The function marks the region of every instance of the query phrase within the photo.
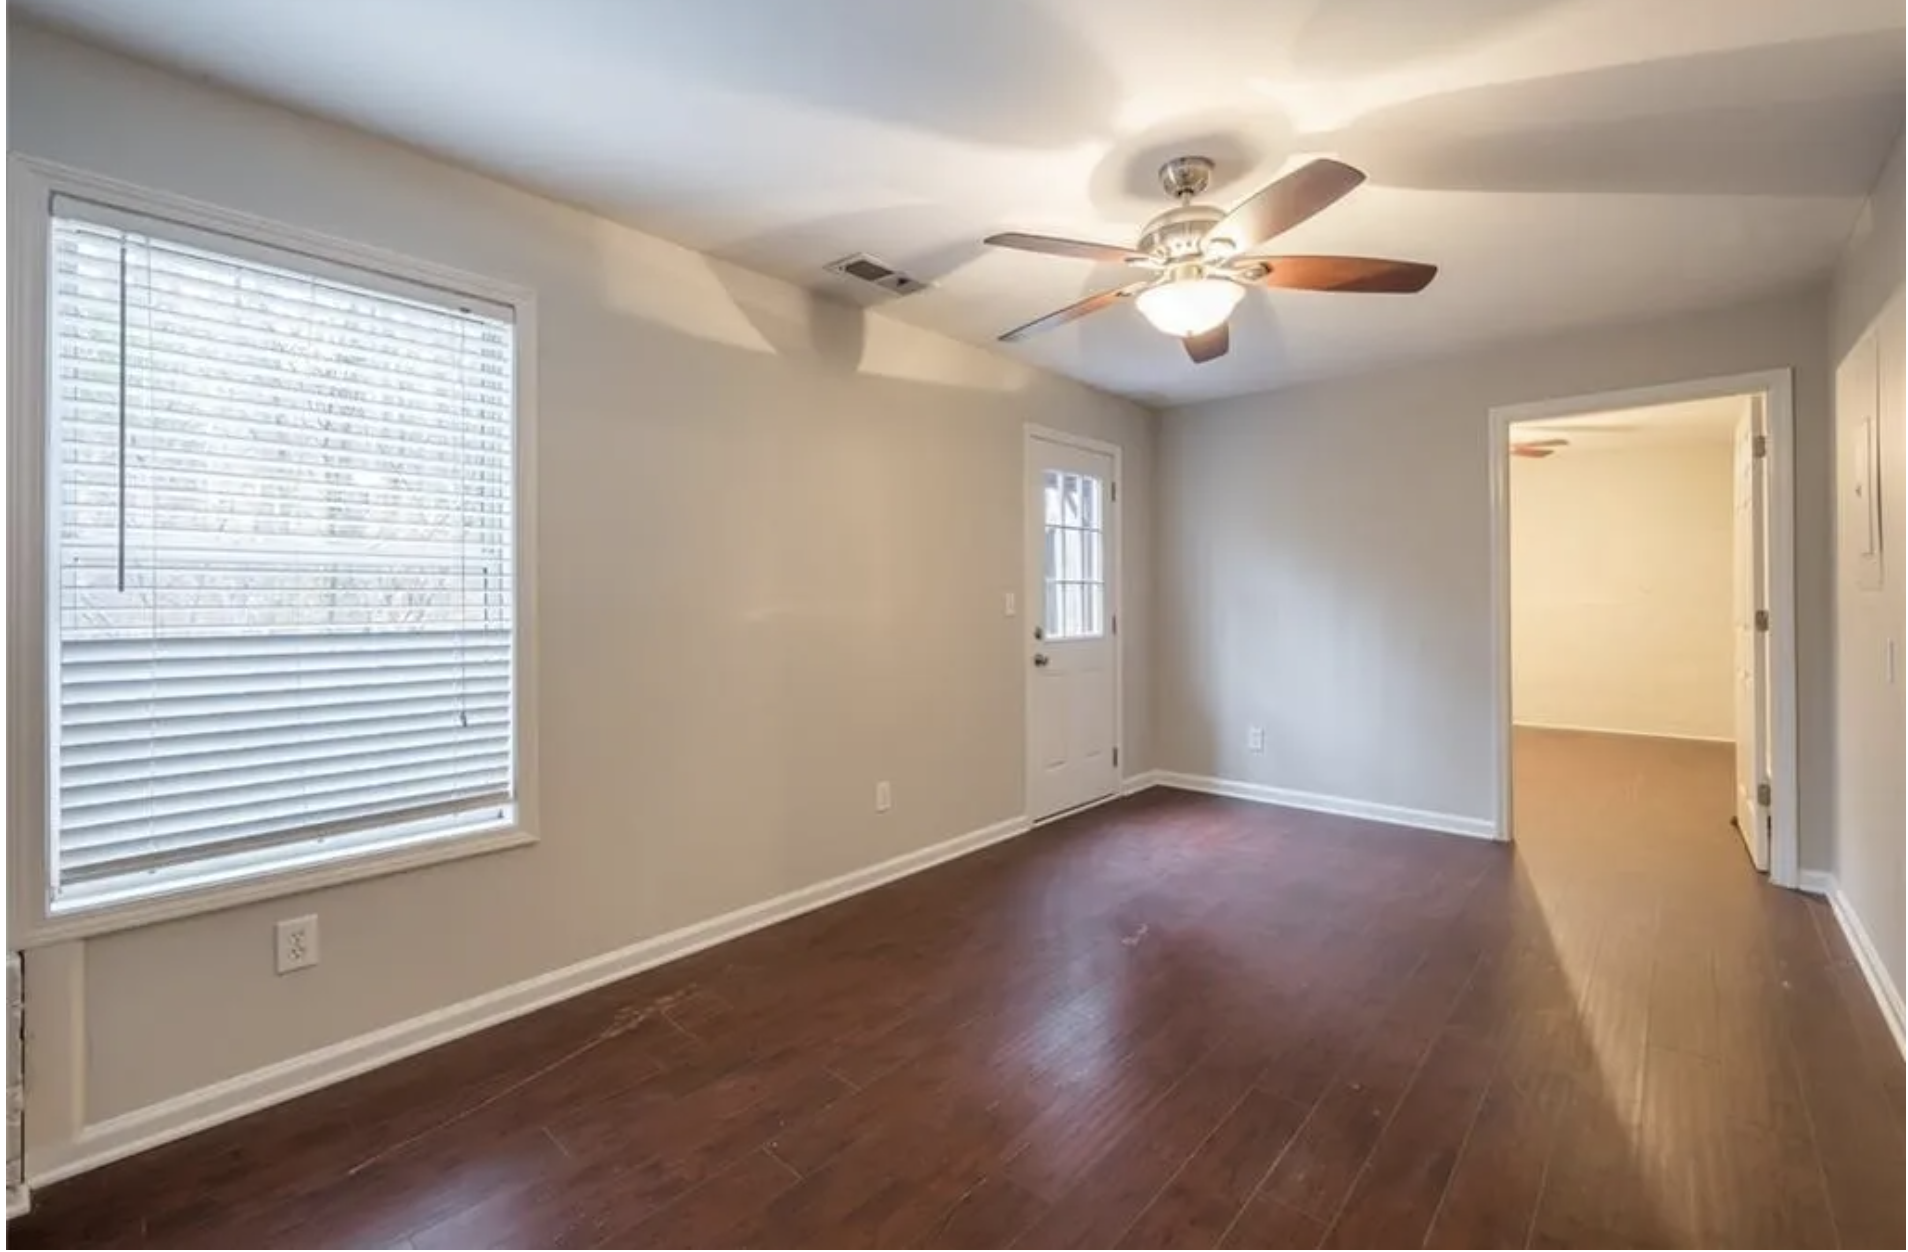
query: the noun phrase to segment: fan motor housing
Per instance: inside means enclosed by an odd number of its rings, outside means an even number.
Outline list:
[[[1185,204],[1166,211],[1150,221],[1143,230],[1138,242],[1138,250],[1161,260],[1172,260],[1199,257],[1203,252],[1205,239],[1213,226],[1224,217],[1223,211],[1211,205]]]

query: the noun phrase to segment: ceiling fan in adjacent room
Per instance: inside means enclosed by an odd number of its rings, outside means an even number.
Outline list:
[[[1151,277],[1099,293],[999,335],[1007,343],[1056,327],[1130,299],[1157,330],[1181,339],[1195,364],[1214,360],[1229,350],[1228,319],[1249,286],[1339,292],[1412,294],[1423,290],[1437,273],[1436,266],[1418,262],[1350,256],[1261,255],[1252,251],[1338,201],[1365,180],[1363,172],[1332,159],[1316,159],[1269,184],[1228,211],[1193,201],[1208,185],[1215,165],[1205,157],[1186,156],[1167,161],[1158,173],[1163,187],[1180,202],[1148,223],[1134,248],[1017,232],[994,234],[983,241],[989,245],[1133,266]]]
[[[1561,431],[1593,436],[1593,442],[1599,437],[1607,435],[1629,435],[1639,430],[1636,425],[1628,423],[1585,422],[1572,419],[1566,426],[1530,427],[1533,438],[1511,438],[1510,451],[1512,455],[1533,458],[1548,457],[1558,450],[1571,446],[1571,439],[1562,436]]]

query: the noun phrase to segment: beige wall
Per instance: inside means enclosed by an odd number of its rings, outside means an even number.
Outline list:
[[[1597,445],[1584,438],[1548,458],[1510,459],[1510,579],[1512,612],[1512,708],[1517,723],[1731,741],[1734,736],[1733,628],[1733,449],[1726,429],[1707,441]]]
[[[376,140],[171,76],[16,23],[9,55],[10,146],[18,151],[530,286],[540,297],[539,589],[541,845],[101,938],[72,953],[35,954],[41,971],[82,970],[84,1115],[92,1122],[1022,813],[1022,621],[1003,617],[1003,593],[1020,589],[1022,428],[1031,421],[1113,440],[1125,449],[1128,605],[1124,617],[1129,771],[1149,765],[1152,416],[1136,406],[885,319],[817,302],[795,290]],[[322,919],[324,964],[293,978],[272,975],[271,922],[309,910]],[[893,812],[872,811],[875,780],[893,780]]]
[[[1161,768],[1477,819],[1494,817],[1489,409],[1496,406],[1787,366],[1795,369],[1801,861],[1805,867],[1827,865],[1832,781],[1830,521],[1831,435],[1824,342],[1825,294],[1812,290],[1729,309],[1535,339],[1414,366],[1167,411],[1160,431],[1158,761]],[[1266,727],[1265,752],[1246,751],[1246,726]]]
[[[1837,619],[1836,741],[1841,747],[1836,774],[1837,822],[1833,871],[1841,889],[1885,963],[1899,1001],[1904,979],[1904,702],[1904,566],[1908,486],[1903,480],[1908,444],[1904,442],[1903,149],[1898,141],[1837,271],[1832,306],[1832,360],[1841,362],[1872,326],[1877,365],[1862,382],[1879,417],[1882,538],[1879,580],[1862,578],[1848,542],[1839,546],[1834,567]],[[1852,503],[1856,463],[1854,405],[1838,405],[1837,503],[1844,537],[1866,523]]]

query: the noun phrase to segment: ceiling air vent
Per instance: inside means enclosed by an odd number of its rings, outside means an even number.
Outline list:
[[[927,284],[865,254],[857,253],[840,259],[826,266],[826,270],[873,286],[893,294],[906,295],[925,289]]]

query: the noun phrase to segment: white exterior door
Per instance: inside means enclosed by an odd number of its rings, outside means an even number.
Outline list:
[[[1767,681],[1766,633],[1757,628],[1756,612],[1766,601],[1764,586],[1763,521],[1764,500],[1761,467],[1767,463],[1755,456],[1760,401],[1751,400],[1734,436],[1733,612],[1734,658],[1735,817],[1754,865],[1765,872],[1769,862],[1768,808],[1759,801],[1758,788],[1769,776],[1765,764],[1767,719],[1764,704]]]
[[[1028,801],[1030,818],[1038,820],[1117,793],[1119,789],[1117,631],[1118,542],[1116,464],[1109,452],[1028,432],[1027,629],[1023,657],[1028,670]]]

